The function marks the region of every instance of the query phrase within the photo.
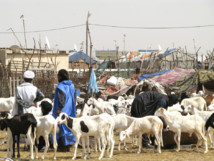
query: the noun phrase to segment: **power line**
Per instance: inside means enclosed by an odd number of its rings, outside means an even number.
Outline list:
[[[179,29],[194,28],[201,28],[210,27],[214,27],[214,25],[205,25],[191,26],[187,26],[171,27],[141,27],[125,26],[118,26],[110,25],[94,24],[89,24],[92,26],[104,27],[119,28],[135,29]]]
[[[38,33],[43,32],[54,31],[63,30],[67,29],[80,27],[85,26],[85,24],[82,24],[78,25],[70,26],[58,28],[48,29],[41,30],[29,31],[24,32],[26,33]],[[11,34],[11,32],[0,32],[0,34]],[[23,32],[16,32],[14,33],[20,34],[21,33],[25,33]]]
[[[94,24],[88,24],[91,26],[102,27],[117,28],[134,29],[150,29],[154,30],[171,29],[184,29],[199,28],[214,27],[214,25],[205,25],[189,26],[182,26],[174,27],[176,26],[172,27],[142,27],[126,26],[122,26],[110,25]],[[79,24],[81,25],[76,25],[64,27],[58,28],[49,29],[39,30],[30,31],[26,31],[26,33],[37,33],[46,32],[62,30],[73,28],[75,28],[85,26],[85,24]],[[0,32],[0,34],[12,34],[12,32],[8,32],[9,31],[5,32]],[[18,34],[20,34],[25,32],[14,32]]]

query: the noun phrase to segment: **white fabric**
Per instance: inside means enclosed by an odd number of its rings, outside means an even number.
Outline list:
[[[24,78],[33,79],[35,77],[35,73],[32,71],[28,70],[24,72]]]
[[[111,77],[107,80],[107,84],[112,85],[116,85],[117,83],[117,78],[113,76]]]
[[[22,84],[17,87],[17,91],[19,96],[20,96],[22,100],[31,104],[33,104],[35,99],[36,99],[37,86],[36,88],[33,84],[26,82]],[[13,116],[18,113],[18,104],[16,103],[14,108],[12,112],[12,116]],[[28,112],[28,109],[27,108],[23,108],[23,112],[26,113]]]

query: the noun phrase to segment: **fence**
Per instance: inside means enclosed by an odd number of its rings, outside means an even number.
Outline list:
[[[15,96],[17,86],[24,82],[23,77],[23,71],[13,71],[7,66],[0,64],[0,97],[6,97]],[[56,83],[56,71],[52,69],[35,69],[37,70],[33,70],[35,74],[35,77],[33,81],[33,84],[37,87],[44,93],[45,97],[52,98],[53,98],[54,88],[55,90],[54,86]]]

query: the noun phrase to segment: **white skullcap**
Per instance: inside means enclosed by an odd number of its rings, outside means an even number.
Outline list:
[[[35,77],[35,73],[32,71],[28,70],[24,72],[24,78],[31,79],[33,79]]]

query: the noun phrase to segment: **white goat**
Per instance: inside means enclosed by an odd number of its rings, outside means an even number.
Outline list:
[[[2,111],[7,112],[11,112],[14,106],[15,102],[15,97],[11,97],[7,98],[0,98],[0,112],[4,112]]]
[[[119,134],[122,130],[123,131],[128,128],[135,119],[134,117],[131,117],[124,114],[116,114],[118,115],[114,115],[113,118],[115,122],[115,125],[114,129],[115,131],[119,131]],[[124,144],[125,150],[127,150],[125,139],[123,140]],[[120,145],[121,143],[119,139],[118,147],[118,151],[120,151]]]
[[[52,115],[44,115],[46,116],[36,117],[35,117],[37,121],[36,132],[36,139],[38,144],[38,142],[39,136],[43,136],[43,137],[45,141],[45,149],[43,154],[41,158],[44,159],[46,154],[49,147],[49,136],[50,132],[52,134],[53,142],[54,152],[54,156],[53,158],[55,161],[56,157],[57,145],[56,138],[56,134],[59,129],[58,128],[57,123],[55,119]],[[36,157],[38,160],[38,148],[34,148],[36,149]]]
[[[109,120],[113,118],[111,116],[105,113],[101,114],[102,115],[88,116],[77,118],[73,118],[68,116],[64,113],[60,113],[59,117],[57,119],[58,124],[64,124],[72,131],[76,138],[74,153],[73,160],[76,158],[77,146],[79,142],[80,137],[82,142],[83,148],[83,157],[86,158],[85,153],[86,153],[85,148],[85,140],[87,140],[88,150],[89,151],[90,151],[89,146],[89,142],[88,137],[91,136],[99,136],[101,137],[102,147],[102,151],[99,157],[99,161],[103,157],[106,146],[106,137],[110,143],[108,144],[111,145],[110,159],[113,155],[114,142],[113,135],[114,121]]]
[[[190,98],[186,98],[182,100],[181,105],[184,106],[185,109],[188,105],[191,105],[201,111],[205,111],[203,110],[207,111],[207,105],[205,99],[202,97],[194,97]]]
[[[76,103],[79,104],[84,104],[84,99],[78,96],[76,98]]]
[[[197,148],[198,150],[199,140],[203,139],[205,147],[205,149],[204,153],[208,153],[207,140],[204,134],[205,128],[205,123],[203,119],[200,116],[196,115],[192,115],[184,116],[178,115],[174,113],[166,111],[164,108],[159,108],[156,112],[155,114],[159,116],[162,116],[166,122],[169,126],[170,130],[174,132],[175,133],[174,138],[175,141],[177,145],[177,151],[180,151],[180,146],[181,132],[185,132],[190,134],[195,133],[198,139],[198,142],[196,146],[196,150]]]
[[[115,115],[115,113],[114,108],[112,103],[106,101],[100,102],[95,99],[96,98],[91,97],[87,102],[88,105],[93,105],[98,109],[100,113],[104,113],[105,112],[111,115]]]
[[[120,141],[123,141],[126,137],[127,135],[129,138],[129,135],[138,135],[139,137],[139,148],[137,153],[140,153],[142,149],[142,134],[150,134],[155,135],[157,141],[158,147],[158,152],[161,153],[161,147],[160,149],[161,144],[163,147],[162,132],[163,128],[163,124],[161,120],[156,116],[144,116],[146,117],[139,118],[135,118],[135,120],[131,123],[130,127],[125,130],[126,131],[121,131],[120,136]]]
[[[198,115],[204,120],[205,124],[207,121],[214,112],[212,111],[200,111],[192,106],[190,104],[185,110],[185,112],[187,112],[193,115]],[[211,148],[214,148],[214,144],[210,134],[210,126],[206,132],[206,135],[208,135],[211,145]]]
[[[190,98],[191,97],[196,97],[201,96],[202,98],[205,94],[204,91],[201,90],[197,93],[195,93],[195,92],[191,94]]]
[[[32,106],[27,109],[28,113],[32,113],[35,117],[38,116],[42,116],[42,112],[41,107],[38,107]]]

